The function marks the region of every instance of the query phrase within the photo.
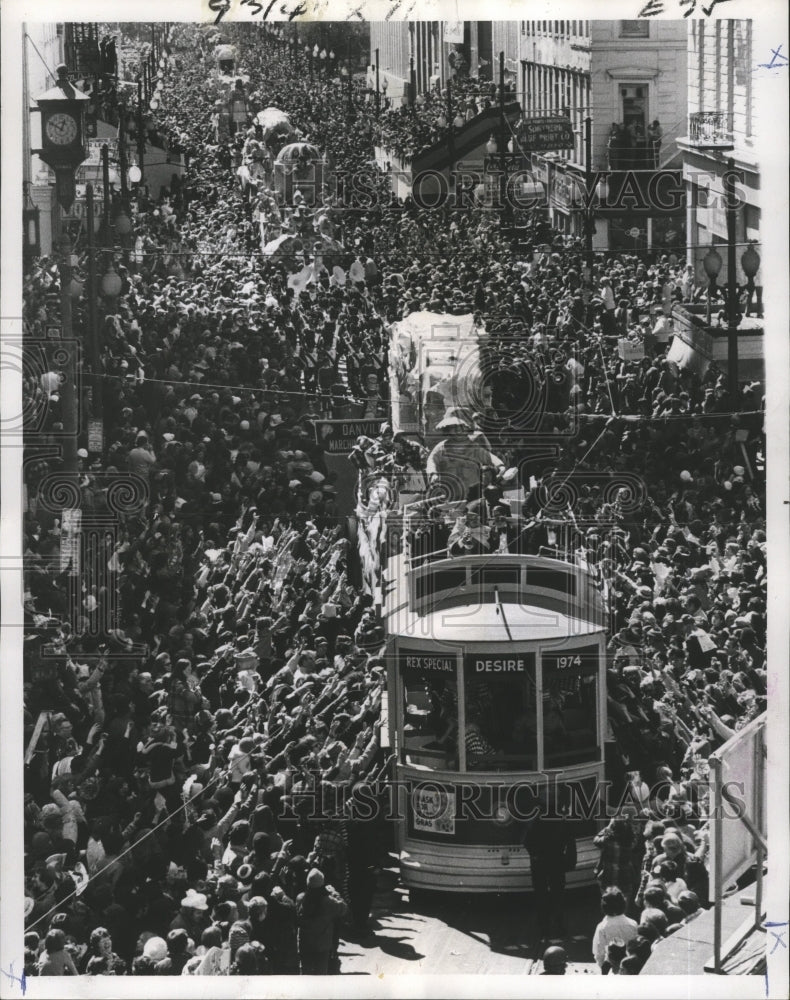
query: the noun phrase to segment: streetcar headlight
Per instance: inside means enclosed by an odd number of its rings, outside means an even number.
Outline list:
[[[501,826],[508,824],[512,818],[506,806],[500,804],[495,811],[494,816],[494,822]]]

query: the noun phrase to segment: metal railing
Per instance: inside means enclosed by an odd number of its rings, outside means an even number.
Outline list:
[[[712,111],[700,111],[689,114],[689,127],[688,134],[690,142],[708,146],[731,146],[733,139],[733,128],[732,117],[728,112]]]
[[[705,964],[705,971],[721,975],[724,963],[751,932],[762,927],[764,918],[764,865],[768,854],[766,840],[767,752],[766,735],[767,713],[763,713],[731,737],[709,759],[712,806],[711,823],[710,900],[714,905],[714,926],[713,957]],[[722,913],[724,900],[729,890],[753,864],[756,871],[754,906],[748,919],[724,943]],[[736,761],[739,783],[728,780],[734,773],[732,766]],[[737,786],[739,798],[734,798],[729,786]]]

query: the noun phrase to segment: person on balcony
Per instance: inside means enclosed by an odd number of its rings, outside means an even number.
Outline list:
[[[663,132],[659,120],[655,119],[648,127],[648,143],[652,157],[652,165],[655,170],[659,165],[660,150],[663,136]]]
[[[627,167],[633,169],[638,169],[644,166],[644,155],[646,139],[644,128],[640,121],[633,121],[628,125],[626,130],[630,140],[630,147],[629,160]]]
[[[612,123],[608,139],[609,165],[611,170],[626,170],[630,165],[629,157],[630,157],[631,138],[627,130],[617,123]]]

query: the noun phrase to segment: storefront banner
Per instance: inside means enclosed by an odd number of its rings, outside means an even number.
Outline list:
[[[521,128],[525,147],[534,150],[550,150],[573,149],[575,144],[572,126],[570,119],[564,116],[549,117],[545,116],[523,119]]]

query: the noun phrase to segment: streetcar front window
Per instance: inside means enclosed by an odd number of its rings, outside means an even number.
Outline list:
[[[465,671],[465,718],[464,735],[467,771],[498,771],[502,772],[532,770],[537,769],[537,719],[534,656],[519,654],[514,660],[498,661],[474,658]],[[481,667],[492,668],[500,672],[481,676]]]
[[[597,760],[599,755],[597,712],[597,688],[598,680],[596,675],[570,671],[565,675],[544,675],[543,712],[543,746],[545,767],[565,766]]]
[[[443,769],[456,770],[458,766],[458,728],[457,685],[454,679],[432,676],[409,675],[404,678],[402,732],[403,736],[402,759],[405,764],[439,770]]]

